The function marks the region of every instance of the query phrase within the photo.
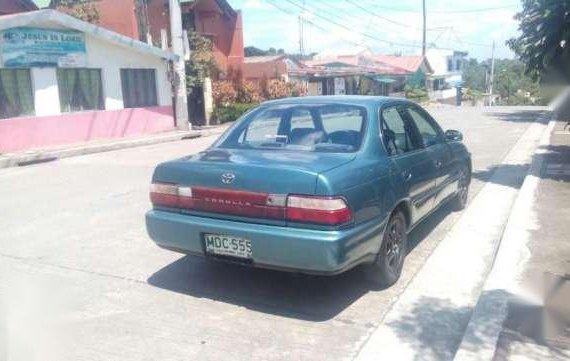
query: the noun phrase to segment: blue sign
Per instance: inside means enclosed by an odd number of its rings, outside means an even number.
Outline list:
[[[22,27],[5,30],[1,33],[0,40],[1,56],[4,67],[82,67],[86,66],[86,51],[84,34],[76,31]]]

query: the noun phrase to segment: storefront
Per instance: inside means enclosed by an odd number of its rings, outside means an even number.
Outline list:
[[[174,129],[171,86],[168,77],[168,62],[176,58],[173,54],[52,10],[37,11],[0,17],[0,153],[4,153],[54,145],[83,142],[95,139],[124,137],[158,132]]]

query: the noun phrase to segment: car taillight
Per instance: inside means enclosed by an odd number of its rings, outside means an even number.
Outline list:
[[[313,223],[329,225],[337,225],[349,222],[352,218],[352,214],[344,199],[335,197],[322,197],[295,195],[292,195],[287,197],[287,220],[306,223]]]
[[[151,186],[150,197],[152,205],[225,214],[232,214],[240,216],[285,220],[296,222],[330,225],[344,224],[352,219],[352,214],[344,199],[336,197],[322,197],[298,195],[284,195],[201,187],[192,187],[178,186],[174,184],[154,183]]]
[[[170,207],[178,207],[178,187],[174,184],[152,183],[150,190],[150,199],[153,205],[156,205]]]

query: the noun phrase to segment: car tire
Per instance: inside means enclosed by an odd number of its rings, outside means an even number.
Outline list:
[[[375,284],[381,287],[388,287],[394,284],[400,277],[407,251],[407,226],[405,217],[401,211],[396,211],[390,218],[387,224],[383,235],[382,244],[379,252],[374,263],[368,266],[366,270],[367,278]]]
[[[463,166],[460,170],[459,178],[458,183],[458,190],[452,201],[452,206],[455,211],[461,211],[466,207],[471,176],[469,168],[467,166]]]

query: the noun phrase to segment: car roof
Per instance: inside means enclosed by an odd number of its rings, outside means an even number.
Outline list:
[[[365,106],[383,104],[392,101],[399,101],[409,103],[413,103],[408,100],[402,98],[379,96],[351,95],[341,95],[337,96],[312,96],[294,97],[284,98],[263,102],[262,105],[296,104],[304,104],[327,103],[325,104],[334,103],[349,104]]]

